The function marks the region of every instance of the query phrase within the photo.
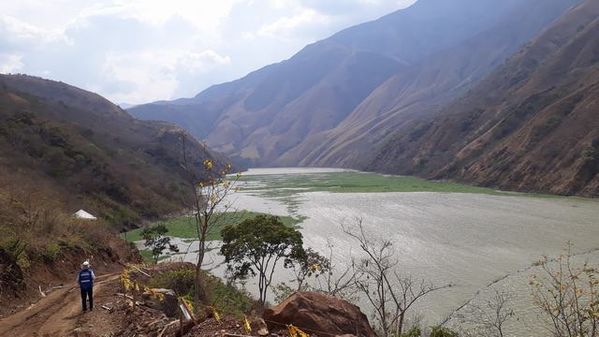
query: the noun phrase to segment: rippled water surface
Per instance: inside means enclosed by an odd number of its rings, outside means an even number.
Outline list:
[[[560,254],[569,240],[574,246],[574,252],[581,254],[576,261],[588,260],[599,263],[599,255],[594,250],[599,248],[599,203],[595,200],[576,198],[554,198],[501,194],[431,192],[341,193],[296,190],[280,195],[272,181],[281,182],[303,174],[308,180],[311,174],[341,174],[343,170],[299,169],[261,169],[248,172],[249,181],[241,183],[242,190],[232,197],[237,208],[283,215],[287,214],[306,218],[301,225],[306,244],[325,253],[328,241],[334,240],[337,261],[349,261],[351,252],[357,252],[356,244],[342,231],[341,224],[350,224],[360,217],[370,234],[392,239],[400,261],[400,272],[440,284],[451,283],[455,286],[432,295],[420,304],[417,310],[422,313],[427,323],[436,323],[444,320],[467,301],[481,301],[489,294],[491,287],[509,290],[515,294],[514,308],[520,320],[511,325],[508,332],[513,336],[542,336],[548,334],[543,330],[530,327],[542,325],[533,308],[527,283],[528,277],[536,270],[530,266],[543,255],[555,256]]]

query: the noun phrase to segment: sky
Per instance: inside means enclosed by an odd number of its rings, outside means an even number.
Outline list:
[[[263,66],[289,58],[307,44],[327,37],[343,28],[374,19],[411,4],[416,0],[16,0],[0,0],[0,73],[23,73],[61,81],[101,94],[116,103],[138,104],[158,100],[193,96],[211,85],[233,80]]]

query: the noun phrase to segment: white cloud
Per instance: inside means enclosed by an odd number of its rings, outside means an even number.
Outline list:
[[[378,17],[415,0],[229,0],[209,1],[187,0],[20,0],[0,2],[0,72],[18,71],[64,81],[99,93],[116,102],[141,103],[154,100],[190,96],[213,84],[235,79],[259,67],[287,58],[307,44],[326,37],[345,27]]]
[[[4,48],[11,46],[20,48],[37,46],[63,39],[65,39],[60,30],[51,30],[43,29],[34,25],[30,24],[8,15],[0,15],[0,40],[6,44]]]
[[[101,92],[107,92],[116,102],[129,102],[138,103],[147,101],[149,97],[174,97],[182,85],[192,85],[184,82],[188,77],[196,78],[220,66],[227,66],[231,61],[230,57],[221,55],[211,49],[199,52],[192,52],[176,50],[144,50],[146,51],[122,52],[112,52],[106,55],[105,61],[102,67],[103,79],[101,80],[105,85],[94,85],[95,89]]]
[[[19,71],[23,67],[23,63],[21,62],[22,56],[13,54],[8,54],[0,53],[0,73],[14,73]]]
[[[295,31],[302,27],[311,26],[321,26],[330,23],[330,19],[329,17],[311,9],[305,9],[295,15],[288,17],[283,17],[271,23],[263,25],[258,31],[258,35],[274,38],[293,38]]]
[[[179,67],[185,68],[192,71],[203,71],[214,65],[225,65],[231,63],[231,58],[228,56],[223,56],[212,50],[208,50],[198,53],[192,53],[194,52],[186,53],[178,57],[177,63]]]

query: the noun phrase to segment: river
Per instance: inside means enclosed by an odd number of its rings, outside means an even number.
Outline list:
[[[403,274],[430,281],[438,285],[451,283],[453,286],[433,294],[421,301],[414,312],[420,314],[424,324],[434,324],[451,317],[449,324],[458,324],[456,309],[469,302],[483,301],[495,289],[504,289],[514,294],[513,307],[518,319],[508,324],[508,335],[513,336],[543,336],[547,334],[532,302],[528,282],[529,276],[539,271],[531,265],[544,255],[556,256],[562,253],[568,242],[572,243],[578,261],[586,260],[599,263],[599,210],[599,201],[580,198],[562,198],[503,193],[462,193],[433,191],[334,193],[322,188],[310,189],[310,181],[325,174],[330,178],[345,171],[332,169],[303,169],[251,169],[243,175],[250,178],[240,183],[241,190],[230,197],[236,208],[281,215],[290,215],[305,219],[300,225],[306,245],[325,253],[330,242],[335,246],[335,260],[339,269],[357,255],[358,248],[355,242],[343,232],[342,224],[350,225],[361,219],[370,236],[391,239],[399,261],[398,271]],[[295,182],[299,176],[302,183],[299,188],[290,187],[285,182]],[[369,313],[366,303],[360,303],[364,311]],[[278,279],[285,280],[286,275],[282,272]],[[328,188],[339,189],[332,183]],[[217,272],[224,272],[222,266]]]

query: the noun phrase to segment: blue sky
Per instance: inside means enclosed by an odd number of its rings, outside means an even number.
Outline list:
[[[20,0],[16,1],[0,1],[0,73],[24,73],[62,81],[99,93],[117,103],[142,103],[157,100],[192,96],[210,85],[236,79],[262,66],[288,58],[307,44],[326,37],[345,27],[371,20],[411,4],[414,0],[168,0]]]

